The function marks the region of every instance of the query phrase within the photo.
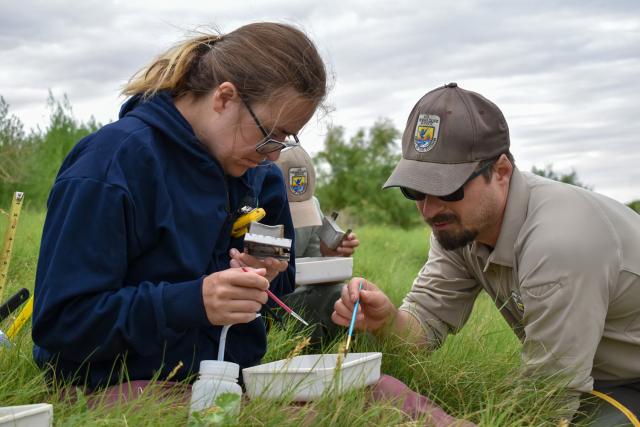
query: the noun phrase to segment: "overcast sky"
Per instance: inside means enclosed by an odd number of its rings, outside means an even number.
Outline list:
[[[118,93],[130,76],[154,57],[198,26],[215,26],[226,32],[249,22],[266,20],[292,23],[303,28],[316,43],[336,79],[328,101],[334,109],[329,116],[312,120],[299,137],[311,153],[321,150],[327,125],[341,125],[348,136],[384,117],[392,119],[396,127],[403,131],[410,109],[425,92],[453,80],[462,87],[482,94],[500,106],[510,126],[512,151],[521,170],[552,164],[557,172],[577,171],[579,179],[602,193],[625,203],[640,197],[640,1],[549,1],[486,1],[482,0],[418,1],[266,1],[220,0],[171,2],[167,1],[66,1],[0,0],[0,93],[27,128],[47,123],[46,99],[49,90],[59,97],[67,93],[76,117],[85,121],[92,115],[102,124],[115,119],[122,100]]]

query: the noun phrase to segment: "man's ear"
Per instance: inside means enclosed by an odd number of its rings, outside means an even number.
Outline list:
[[[513,166],[505,154],[502,154],[498,159],[494,165],[493,170],[496,175],[496,179],[500,182],[504,182],[508,185],[511,176],[513,171]]]
[[[218,113],[220,113],[229,106],[229,101],[235,101],[239,99],[239,93],[237,89],[233,83],[227,81],[222,83],[214,89],[212,101],[213,103],[213,109]]]

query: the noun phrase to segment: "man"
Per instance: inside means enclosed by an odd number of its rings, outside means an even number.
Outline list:
[[[411,337],[430,348],[435,348],[451,333],[457,332],[469,318],[475,300],[481,289],[486,291],[523,344],[522,357],[525,373],[563,374],[569,376],[568,391],[571,413],[579,408],[580,398],[595,389],[608,394],[608,398],[638,415],[640,411],[640,216],[618,202],[581,188],[549,180],[517,170],[509,150],[510,143],[507,123],[498,107],[477,93],[464,90],[452,83],[428,93],[416,104],[409,117],[402,141],[403,156],[383,188],[399,187],[406,197],[415,201],[418,209],[433,230],[428,260],[416,278],[402,305],[398,310],[375,284],[367,281],[360,295],[360,309],[355,327],[374,331],[382,328]],[[333,319],[338,325],[348,326],[360,279],[353,279],[335,305]],[[614,407],[606,403],[601,410]]]
[[[339,256],[348,257],[353,255],[359,242],[355,233],[348,233],[335,250],[328,247],[320,238],[323,215],[318,200],[314,195],[315,189],[315,170],[309,154],[300,146],[294,146],[281,152],[280,157],[276,163],[283,173],[287,189],[287,195],[295,231],[295,252],[296,258],[307,257],[332,257]],[[324,284],[297,286],[292,294],[287,295],[284,299],[294,310],[303,312],[306,320],[316,325],[311,337],[314,344],[323,340],[332,339],[341,331],[331,320],[335,300],[340,297],[343,283],[339,282],[334,284]]]
[[[282,170],[287,187],[287,196],[295,230],[295,253],[297,258],[306,257],[352,256],[359,242],[355,233],[349,233],[335,249],[329,248],[320,238],[320,232],[323,221],[323,216],[318,199],[314,196],[315,192],[315,170],[309,154],[300,146],[295,146],[282,151],[281,155],[275,164]]]

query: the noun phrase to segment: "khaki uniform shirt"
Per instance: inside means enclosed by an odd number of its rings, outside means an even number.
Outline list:
[[[320,233],[322,226],[310,226],[306,227],[295,228],[295,254],[296,258],[307,257],[321,257],[323,256],[320,250]],[[316,207],[320,213],[321,218],[323,216],[318,199],[314,195],[313,199]]]
[[[503,223],[495,249],[476,242],[458,250],[445,251],[432,236],[429,257],[400,308],[412,314],[419,320],[430,342],[436,345],[463,326],[469,316],[478,293],[484,289],[494,301],[503,316],[523,343],[522,356],[525,372],[541,369],[546,373],[566,373],[571,379],[569,387],[577,392],[588,392],[592,390],[594,379],[615,382],[640,378],[640,216],[624,205],[591,191],[521,172],[514,168]]]

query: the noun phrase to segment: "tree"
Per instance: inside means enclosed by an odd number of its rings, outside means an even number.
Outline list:
[[[9,114],[9,105],[1,95],[0,97],[0,182],[4,185],[10,185],[20,181],[22,173],[20,166],[20,160],[24,153],[25,147],[24,129],[21,121],[15,116]]]
[[[397,141],[400,134],[393,126],[390,120],[383,119],[376,122],[367,133],[362,128],[349,141],[345,140],[343,127],[337,127],[330,129],[325,140],[325,149],[317,154],[315,161],[318,178],[318,187],[316,193],[325,211],[335,210],[345,211],[353,222],[365,222],[394,224],[403,227],[408,227],[419,223],[420,217],[415,210],[414,204],[405,200],[397,189],[382,190],[382,186],[393,170],[400,157],[397,151]]]
[[[62,100],[56,99],[50,91],[46,102],[50,112],[49,123],[44,131],[38,130],[31,137],[34,148],[32,155],[25,161],[24,168],[27,172],[23,186],[31,201],[36,205],[44,207],[50,190],[61,164],[68,153],[78,141],[98,129],[99,125],[92,117],[87,123],[77,120],[74,116],[72,107],[67,96],[63,95]]]
[[[86,123],[80,122],[74,118],[71,106],[66,94],[61,101],[56,100],[50,91],[47,102],[50,112],[50,122],[44,131],[40,128],[31,129],[29,135],[25,135],[23,126],[19,119],[9,114],[9,106],[0,95],[0,197],[12,193],[17,190],[25,192],[29,205],[45,207],[47,196],[61,163],[71,148],[82,138],[98,128],[99,124],[92,118]]]
[[[636,200],[635,200],[627,204],[628,208],[629,207],[636,212],[640,214],[640,199]]]
[[[554,171],[551,164],[547,164],[544,169],[539,169],[534,165],[531,170],[531,172],[537,175],[561,182],[581,187],[589,190],[593,190],[593,186],[588,185],[584,184],[578,180],[577,173],[573,168],[569,174],[559,174]]]

